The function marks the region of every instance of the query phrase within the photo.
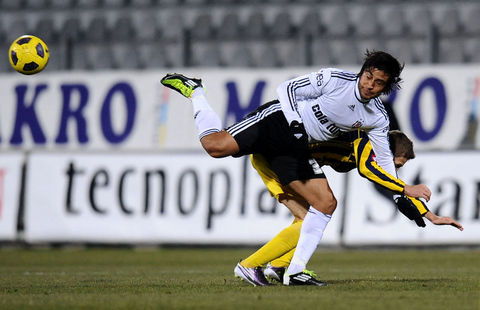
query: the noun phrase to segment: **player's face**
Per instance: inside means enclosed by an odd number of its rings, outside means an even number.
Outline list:
[[[359,87],[360,95],[365,99],[371,99],[376,97],[380,95],[384,89],[388,81],[389,77],[384,71],[374,68],[370,68],[365,70],[360,77],[359,83]]]
[[[396,169],[398,169],[404,166],[404,164],[409,160],[406,157],[402,156],[398,156],[394,157],[394,164]]]

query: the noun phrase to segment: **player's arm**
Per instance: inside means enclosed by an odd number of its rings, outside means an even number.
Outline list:
[[[316,98],[322,95],[323,89],[330,79],[330,72],[327,68],[322,70],[298,77],[284,82],[277,87],[277,95],[282,107],[282,109],[289,124],[292,124],[293,120],[299,123],[303,123],[299,114],[297,100],[304,100]]]
[[[399,210],[401,212],[407,217],[412,220],[420,227],[426,227],[423,217],[427,218],[430,222],[436,225],[450,225],[462,231],[463,231],[463,226],[459,223],[450,217],[444,217],[438,216],[434,213],[428,209],[424,202],[419,199],[410,197],[403,196],[398,199],[396,203]]]
[[[453,219],[449,217],[442,217],[438,216],[429,210],[425,215],[425,219],[426,218],[431,222],[436,225],[450,225],[460,230],[461,231],[463,231],[463,226],[459,223]]]
[[[354,141],[354,151],[357,169],[360,175],[377,184],[397,194],[403,194],[405,187],[405,182],[396,177],[396,173],[393,175],[386,171],[372,158],[373,152],[372,146],[368,138],[361,138]]]
[[[406,196],[401,196],[396,199],[395,202],[399,211],[411,220],[415,221],[416,225],[420,227],[424,227],[426,226],[423,218],[429,211],[426,205],[419,199]]]
[[[354,141],[354,152],[358,171],[361,176],[394,192],[400,195],[394,200],[400,212],[402,212],[408,219],[415,221],[418,226],[425,227],[425,224],[422,217],[428,212],[427,206],[419,199],[403,195],[406,184],[404,182],[396,177],[391,175],[381,168],[372,157],[373,153],[372,146],[367,138],[361,138]]]
[[[397,177],[397,175],[393,159],[393,156],[389,146],[388,137],[388,121],[377,128],[372,130],[367,133],[369,139],[376,158],[376,164],[380,167],[387,173],[391,176]],[[429,188],[424,184],[412,185],[408,185],[404,184],[402,193],[413,197],[426,199],[428,201],[430,200],[431,192]]]

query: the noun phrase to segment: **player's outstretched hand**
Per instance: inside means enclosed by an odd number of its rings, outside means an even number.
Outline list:
[[[450,217],[446,216],[445,217],[441,217],[436,215],[430,211],[425,214],[426,218],[431,222],[436,225],[450,225],[454,227],[455,227],[461,231],[463,231],[463,226],[459,223]]]
[[[404,194],[411,197],[418,198],[423,198],[427,201],[429,201],[431,196],[431,192],[430,190],[425,184],[411,185],[406,184],[404,188]]]

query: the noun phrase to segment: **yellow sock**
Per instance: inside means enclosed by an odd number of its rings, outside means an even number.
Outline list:
[[[268,242],[258,250],[247,258],[241,262],[241,265],[248,268],[251,268],[265,265],[265,264],[282,256],[291,251],[293,257],[293,250],[297,245],[300,234],[301,226],[303,221],[294,220],[292,224],[284,229]]]
[[[291,260],[292,260],[295,250],[296,247],[286,253],[280,257],[276,259],[271,261],[270,264],[274,267],[283,267],[287,268],[289,265]]]

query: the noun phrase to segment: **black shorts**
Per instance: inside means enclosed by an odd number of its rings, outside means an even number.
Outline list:
[[[238,157],[249,154],[258,153],[262,154],[272,169],[277,175],[281,184],[286,185],[295,180],[306,180],[316,178],[326,178],[317,162],[312,157],[309,152],[307,143],[301,142],[292,135],[287,121],[281,109],[280,103],[276,100],[265,104],[246,116],[239,122],[226,129],[234,138],[239,146],[240,150],[234,157]]]

